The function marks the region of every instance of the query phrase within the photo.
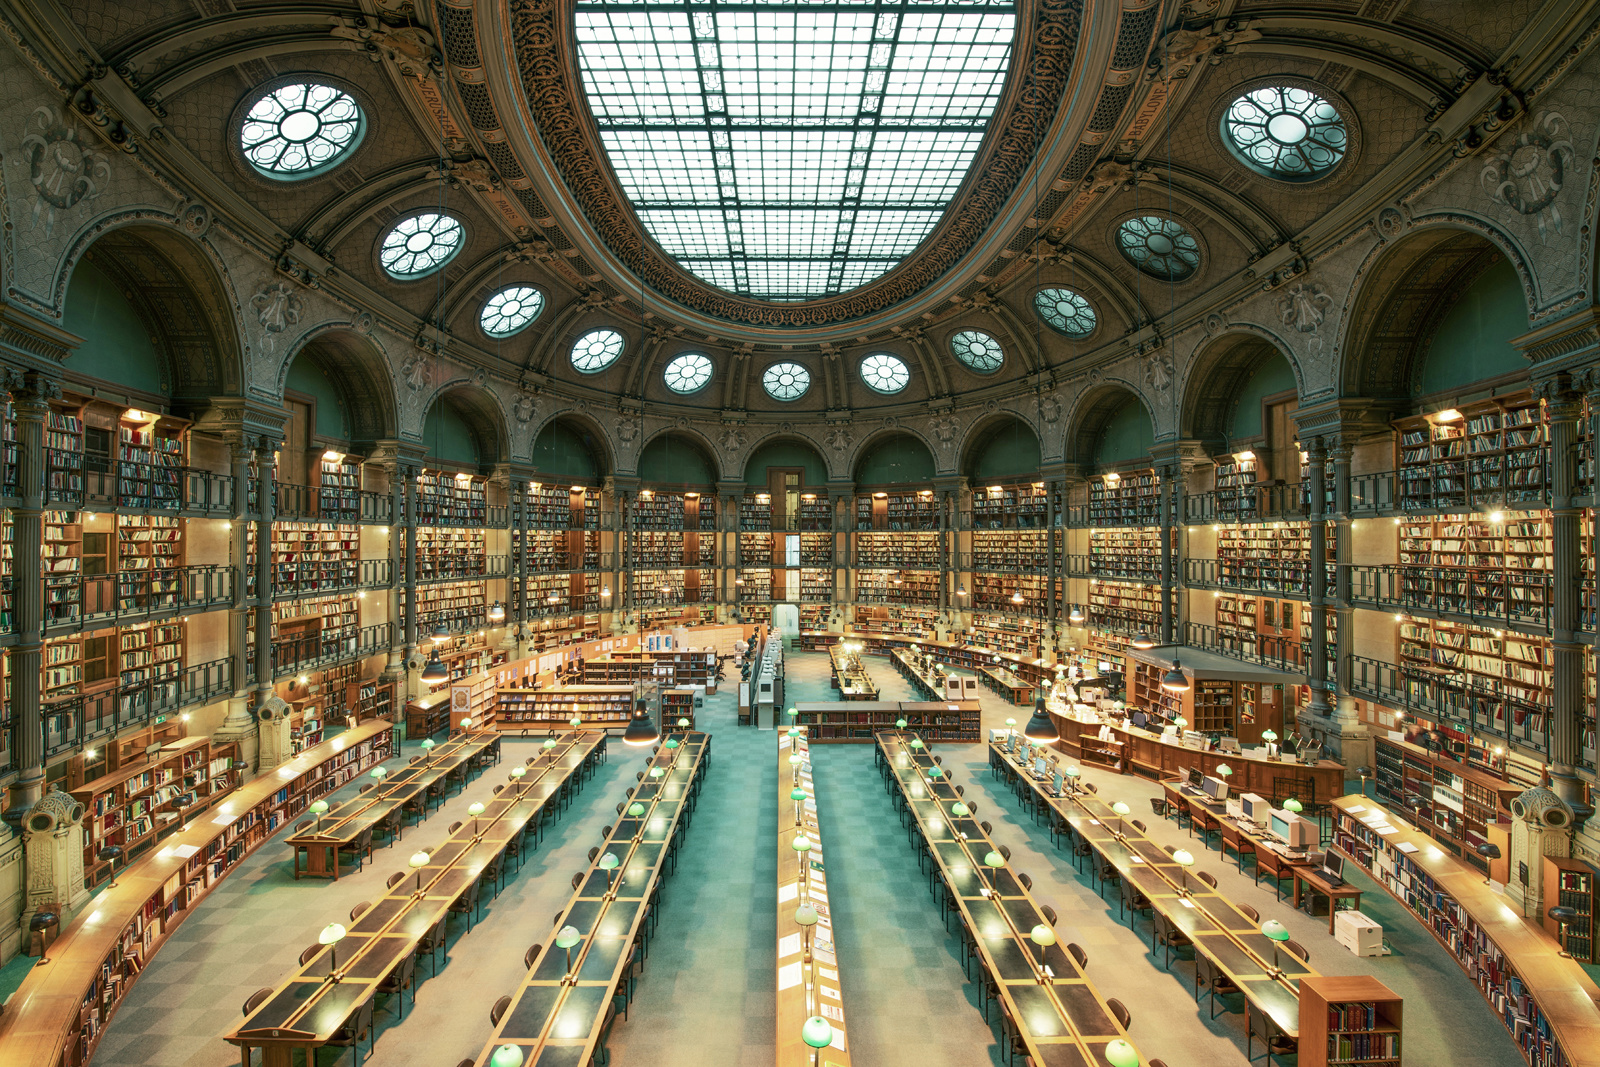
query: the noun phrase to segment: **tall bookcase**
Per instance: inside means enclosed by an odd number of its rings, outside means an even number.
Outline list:
[[[1091,574],[1104,577],[1160,580],[1162,566],[1161,545],[1158,531],[1148,528],[1134,527],[1130,528],[1091,529],[1089,540],[1089,563]]]
[[[418,478],[417,495],[418,520],[421,525],[451,527],[482,527],[487,519],[486,488],[483,481],[469,474],[426,469]]]
[[[977,571],[1006,572],[1023,570],[1046,571],[1048,566],[1046,532],[1041,530],[1018,529],[999,532],[981,530],[974,532],[972,541],[973,569]]]
[[[121,513],[116,516],[117,531],[116,568],[118,575],[119,608],[123,611],[177,607],[181,594],[178,571],[184,560],[183,523],[177,518],[157,515]]]
[[[1375,978],[1368,976],[1333,976],[1313,975],[1299,980],[1299,1062],[1306,1067],[1328,1067],[1343,1064],[1360,1064],[1364,1067],[1399,1067],[1402,1061],[1403,1000]]]
[[[1472,716],[1495,723],[1496,731],[1508,736],[1531,719],[1540,723],[1551,702],[1553,652],[1549,639],[1443,620],[1408,617],[1400,624],[1399,667],[1408,700],[1424,707],[1455,709],[1463,719]]]
[[[1089,480],[1088,518],[1091,527],[1137,527],[1158,525],[1160,520],[1160,478],[1151,468],[1126,472],[1112,472]]]
[[[972,497],[972,519],[974,530],[1016,530],[1046,527],[1050,494],[1042,482],[1022,485],[995,485],[974,490]],[[1058,492],[1053,501],[1057,515],[1061,510],[1061,498]]]
[[[125,421],[118,428],[117,496],[120,506],[148,509],[176,510],[181,499],[180,470],[183,465],[183,443],[180,431],[154,423],[130,423]]]
[[[1510,618],[1544,620],[1551,608],[1552,528],[1547,512],[1492,512],[1461,516],[1409,518],[1399,527],[1399,557],[1402,569],[1402,592],[1408,602],[1425,603],[1441,611],[1469,615],[1504,615]],[[1592,567],[1592,556],[1584,562]]]
[[[1398,502],[1403,510],[1462,510],[1477,506],[1543,503],[1548,485],[1548,441],[1539,402],[1526,392],[1514,396],[1478,401],[1447,412],[1398,420]]]
[[[1580,859],[1545,856],[1544,863],[1542,922],[1545,928],[1573,958],[1586,963],[1597,963],[1596,920],[1600,913],[1597,903],[1597,891],[1600,887],[1600,874],[1592,864]],[[1555,906],[1570,907],[1578,916],[1564,928],[1547,914]]]
[[[1090,579],[1088,625],[1094,628],[1122,633],[1136,633],[1140,631],[1153,634],[1160,621],[1160,587],[1107,580]]]
[[[856,573],[856,602],[864,604],[894,604],[924,606],[935,606],[939,603],[940,577],[938,571],[867,569],[859,569]]]
[[[888,531],[897,532],[938,530],[941,526],[939,505],[931,489],[891,493],[883,491],[857,495],[855,503],[855,527],[857,531]]]

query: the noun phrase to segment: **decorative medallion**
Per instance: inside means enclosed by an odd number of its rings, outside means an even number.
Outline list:
[[[1570,129],[1563,115],[1556,112],[1545,112],[1526,126],[1521,134],[1485,163],[1479,178],[1488,199],[1516,214],[1535,216],[1541,240],[1548,240],[1549,231],[1562,232],[1562,216],[1555,202],[1568,180],[1566,171],[1576,161]]]
[[[80,137],[79,128],[65,121],[52,107],[42,106],[32,112],[29,132],[22,138],[21,146],[34,192],[31,224],[37,227],[42,218],[46,236],[52,235],[58,212],[67,211],[102,194],[112,175],[110,157]]]

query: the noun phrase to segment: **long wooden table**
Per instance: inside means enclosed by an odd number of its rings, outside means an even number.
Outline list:
[[[378,986],[417,949],[419,941],[447,916],[451,906],[474,886],[488,865],[557,797],[564,784],[605,748],[604,732],[588,731],[561,735],[553,748],[541,749],[521,780],[516,779],[486,803],[483,815],[465,823],[441,845],[426,851],[429,862],[408,874],[349,926],[346,937],[330,951],[326,948],[289,975],[259,1007],[223,1039],[240,1047],[244,1067],[250,1067],[252,1047],[262,1049],[262,1067],[290,1067],[296,1048],[304,1051],[307,1062],[376,991]]]
[[[983,858],[995,848],[976,819],[952,816],[948,808],[961,799],[947,778],[927,775],[935,764],[928,750],[912,750],[909,733],[885,732],[878,734],[879,769],[917,823],[969,927],[985,967],[993,977],[1034,1063],[1042,1067],[1085,1067],[1106,1062],[1105,1050],[1110,1041],[1128,1039],[1098,992],[1060,942],[1041,950],[1028,936],[1036,925],[1050,925],[1029,892],[1007,866],[988,868]]]
[[[508,1044],[520,1047],[525,1067],[578,1067],[589,1064],[603,1037],[607,1010],[629,964],[628,949],[640,933],[676,836],[686,828],[710,759],[710,734],[692,732],[665,735],[677,748],[663,742],[649,762],[651,770],[660,769],[662,776],[642,778],[629,801],[645,807],[641,815],[623,814],[556,923],[556,930],[571,926],[582,938],[569,952],[554,945],[554,932],[531,970],[512,995],[511,1003],[475,1063],[486,1066],[497,1047]],[[611,877],[598,863],[609,853],[619,862]]]
[[[295,881],[303,875],[339,879],[338,851],[353,844],[364,832],[371,829],[437,782],[459,771],[464,773],[472,760],[485,753],[499,748],[501,737],[496,733],[481,732],[458,736],[427,755],[422,762],[408,764],[387,777],[372,790],[350,798],[328,812],[309,830],[291,835],[286,842],[292,849]],[[302,854],[306,857],[305,868],[300,863]]]
[[[0,1016],[0,1062],[9,1067],[59,1067],[61,1063],[89,1062],[104,1030],[142,968],[199,901],[277,828],[264,824],[259,813],[286,810],[285,822],[309,799],[343,783],[342,770],[330,777],[329,766],[343,763],[355,774],[380,761],[389,752],[391,722],[373,719],[305,751],[275,770],[243,784],[195,822],[117,874],[116,887],[105,887],[50,947],[50,965],[32,968]],[[167,888],[177,883],[181,892],[197,865],[206,868],[203,893],[178,900],[178,911],[144,927],[146,940],[123,949],[154,900],[159,917]],[[227,864],[213,874],[218,848]],[[295,809],[279,801],[286,791]]]
[[[1035,685],[1022,679],[1012,671],[1001,666],[985,666],[979,670],[979,676],[986,685],[1006,698],[1010,703],[1020,706],[1032,706],[1037,690]]]
[[[829,648],[833,684],[839,691],[841,701],[877,701],[880,689],[874,684],[859,657],[852,653],[846,652],[836,643]]]
[[[801,1038],[802,1026],[809,1017],[823,1016],[834,1029],[834,1040],[824,1056],[829,1067],[850,1067],[851,1059],[846,1038],[843,991],[826,878],[824,854],[809,747],[803,735],[793,741],[780,734],[777,747],[778,793],[776,940],[777,1067],[810,1067],[812,1051]],[[809,902],[819,917],[811,931],[809,960],[804,950],[805,930],[794,919],[801,902]],[[811,850],[797,853],[792,843],[799,834],[806,835]],[[796,785],[807,795],[798,803],[790,795]],[[793,767],[788,760],[795,753],[805,762]],[[794,816],[798,804],[802,821],[797,825]]]
[[[1299,1035],[1299,981],[1318,972],[1285,951],[1274,952],[1275,943],[1260,932],[1258,925],[1222,894],[1189,874],[1165,850],[1094,794],[1079,790],[1057,796],[1002,744],[990,743],[991,767],[1015,776],[1026,783],[1102,856],[1112,863],[1126,883],[1133,886],[1202,952],[1290,1037]],[[1276,957],[1278,968],[1268,962]]]
[[[1328,899],[1328,931],[1334,933],[1338,903],[1345,900],[1352,909],[1360,909],[1362,890],[1349,882],[1336,886],[1327,880],[1306,857],[1296,857],[1263,834],[1251,829],[1228,815],[1226,803],[1218,803],[1203,794],[1198,794],[1177,781],[1165,780],[1161,783],[1169,803],[1185,804],[1190,810],[1192,818],[1203,811],[1221,827],[1223,844],[1233,844],[1237,852],[1243,843],[1248,842],[1259,863],[1262,852],[1272,853],[1276,865],[1287,869],[1293,882],[1292,903],[1297,910],[1305,896],[1322,896]]]

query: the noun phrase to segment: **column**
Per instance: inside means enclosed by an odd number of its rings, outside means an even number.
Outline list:
[[[1157,467],[1160,497],[1159,527],[1161,582],[1161,603],[1159,644],[1164,646],[1176,644],[1174,611],[1175,577],[1173,527],[1175,521],[1173,483],[1181,476],[1175,464],[1163,464]]]
[[[10,371],[5,374],[16,412],[20,503],[13,511],[13,576],[18,640],[9,654],[12,691],[13,742],[18,776],[9,789],[6,819],[14,826],[44,795],[44,730],[41,703],[41,685],[43,630],[42,560],[42,514],[44,510],[44,441],[50,401],[62,395],[57,383],[33,373],[22,376]]]
[[[1060,607],[1055,598],[1057,583],[1062,580],[1061,568],[1054,547],[1058,520],[1060,519],[1055,503],[1057,495],[1062,492],[1063,483],[1057,479],[1045,482],[1045,540],[1044,544],[1047,566],[1045,633],[1050,639],[1052,652],[1059,652],[1059,643],[1055,636],[1058,632],[1062,622]]]
[[[279,442],[275,438],[259,437],[254,450],[257,491],[257,516],[255,524],[255,647],[257,708],[273,697],[274,666],[272,655],[273,620],[273,589],[271,577],[272,535],[276,498],[275,457]]]
[[[397,688],[397,700],[408,694],[403,682],[407,671],[401,592],[404,586],[404,559],[403,536],[399,531],[405,512],[404,478],[402,466],[395,459],[389,458],[382,462],[388,477],[390,503],[391,525],[386,529],[389,559],[391,563],[387,617],[391,625],[391,645],[383,679],[402,683]]]
[[[1350,504],[1352,445],[1342,437],[1327,451],[1334,471],[1335,581],[1336,656],[1331,674],[1334,682],[1334,715],[1340,734],[1347,734],[1359,729],[1359,718],[1351,691],[1351,661],[1354,620],[1352,597],[1351,567],[1353,559],[1352,528]],[[1363,759],[1360,764],[1370,765],[1370,759]]]
[[[837,612],[850,612],[846,606],[853,601],[852,586],[854,572],[850,549],[852,543],[850,530],[853,502],[853,486],[830,485],[828,489],[830,503],[832,507],[833,529],[834,602]]]
[[[419,614],[417,574],[418,481],[420,466],[412,462],[399,461],[396,465],[396,472],[401,484],[403,516],[401,557],[404,588],[403,628],[404,662],[406,666],[406,697],[414,700],[421,695],[420,667],[416,666],[419,648],[418,619]]]
[[[234,691],[225,720],[215,735],[215,741],[239,744],[240,758],[249,772],[256,767],[259,753],[259,734],[250,708],[249,689],[250,646],[248,640],[249,603],[246,596],[248,581],[248,522],[247,501],[253,439],[239,433],[227,433],[226,440],[229,450],[229,467],[233,488],[233,509],[228,528],[233,579],[233,596],[228,615],[229,644]]]
[[[1309,535],[1308,600],[1311,636],[1307,657],[1307,672],[1311,693],[1311,709],[1320,718],[1330,718],[1332,710],[1328,697],[1326,649],[1327,621],[1327,605],[1325,595],[1327,585],[1325,491],[1327,454],[1323,438],[1313,437],[1307,443],[1309,494]]]
[[[510,557],[507,619],[517,658],[526,655],[525,608],[525,584],[529,551],[528,494],[528,480],[513,471],[507,484],[509,521],[508,546]]]
[[[1567,803],[1583,806],[1583,786],[1575,771],[1581,754],[1582,723],[1584,711],[1583,646],[1580,637],[1581,608],[1577,588],[1581,573],[1580,509],[1575,502],[1576,423],[1582,412],[1580,398],[1561,381],[1549,380],[1535,384],[1535,393],[1545,401],[1550,439],[1553,601],[1552,606],[1552,704],[1549,717],[1549,757],[1552,790]]]

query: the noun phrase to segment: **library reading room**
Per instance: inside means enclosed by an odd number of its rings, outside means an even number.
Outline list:
[[[0,0],[0,1066],[58,1067],[1600,1067],[1600,575],[1600,0]]]

